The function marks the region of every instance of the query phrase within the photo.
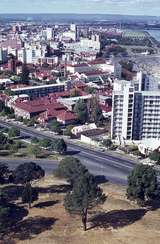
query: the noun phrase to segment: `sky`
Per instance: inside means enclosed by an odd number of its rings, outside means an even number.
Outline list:
[[[160,16],[160,0],[0,0],[0,13],[82,13],[113,14],[120,14],[139,15],[143,15]]]

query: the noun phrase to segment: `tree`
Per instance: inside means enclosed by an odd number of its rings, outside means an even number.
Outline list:
[[[30,187],[30,185],[31,184],[27,183],[25,188],[23,189],[22,194],[22,202],[25,203],[31,203],[37,200],[38,200],[38,193],[37,189]]]
[[[5,106],[1,113],[1,116],[5,116],[14,117],[14,112],[13,108],[8,108],[10,107]]]
[[[61,132],[61,126],[59,122],[55,120],[53,120],[50,126],[51,131],[56,132],[54,133],[60,134]]]
[[[10,89],[5,89],[4,94],[8,96],[14,96],[14,92]]]
[[[10,212],[10,208],[6,205],[8,205],[7,201],[7,197],[5,193],[0,189],[0,232],[4,230],[5,230],[6,226],[7,228],[8,219]]]
[[[4,102],[0,100],[0,112],[2,112],[5,106]]]
[[[52,140],[46,138],[39,141],[39,146],[45,148],[47,148],[51,146],[52,142]]]
[[[20,136],[20,130],[18,128],[12,127],[13,128],[9,129],[8,134],[9,138],[12,138]]]
[[[85,174],[81,174],[74,183],[73,186],[72,190],[66,195],[64,203],[66,210],[67,210],[71,213],[79,214],[81,217],[84,231],[88,230],[87,229],[87,221],[88,209],[90,209],[102,203],[106,200],[106,197],[98,186],[93,175],[87,173]]]
[[[64,135],[69,136],[71,137],[72,135],[72,130],[74,126],[72,125],[68,125],[64,132]]]
[[[36,137],[34,137],[31,139],[31,143],[36,144],[40,143],[39,142],[39,139]]]
[[[24,190],[22,196],[22,200],[25,200],[25,202],[27,201],[29,208],[31,208],[31,204],[34,199],[35,199],[33,193],[35,192],[32,190],[31,183],[33,181],[39,179],[43,177],[44,177],[45,173],[43,169],[38,165],[36,163],[32,163],[33,162],[29,163],[25,163],[18,166],[13,173],[14,181],[16,183],[25,185],[24,186]]]
[[[8,178],[8,176],[9,170],[7,165],[2,163],[0,163],[0,184],[3,184],[4,183],[6,178]]]
[[[55,140],[52,144],[52,149],[59,153],[60,154],[65,154],[67,150],[67,146],[64,140],[62,139],[59,139]]]
[[[20,78],[20,82],[27,84],[29,83],[29,76],[30,72],[26,64],[23,64],[22,68],[22,72]]]
[[[88,110],[87,105],[84,101],[80,99],[80,101],[79,99],[75,105],[74,112],[75,112],[77,116],[79,121],[81,121],[79,122],[83,124],[86,123],[88,120]]]
[[[96,88],[87,86],[85,89],[85,93],[86,92],[90,94],[95,94],[96,92]]]
[[[160,161],[160,152],[157,150],[153,151],[152,154],[151,152],[149,156],[150,160],[152,160],[158,163],[159,165]]]
[[[36,123],[36,118],[34,117],[32,118],[26,122],[26,125],[29,127],[34,126]],[[25,122],[24,121],[24,123],[25,123]]]
[[[103,145],[108,148],[112,146],[112,140],[110,139],[104,139],[103,141]]]
[[[55,172],[55,175],[60,178],[65,178],[73,187],[73,184],[79,176],[79,175],[84,174],[88,171],[85,166],[81,163],[79,159],[69,156],[68,156],[61,160],[58,166],[58,167]]]
[[[0,144],[1,146],[7,144],[8,140],[6,136],[1,132],[0,133]]]
[[[36,145],[30,144],[28,146],[28,150],[30,154],[36,156],[34,157],[38,157],[41,153],[42,151],[40,147]]]
[[[142,203],[147,200],[151,200],[157,197],[158,197],[159,193],[158,192],[158,186],[156,173],[153,167],[147,165],[139,164],[135,166],[128,178],[127,197],[131,200],[137,200],[138,203]]]
[[[71,97],[75,97],[79,96],[79,91],[75,88],[71,90]]]
[[[89,110],[90,120],[95,123],[101,122],[99,121],[102,120],[103,116],[101,108],[100,108],[98,100],[96,96],[95,95],[90,99],[89,106]]]

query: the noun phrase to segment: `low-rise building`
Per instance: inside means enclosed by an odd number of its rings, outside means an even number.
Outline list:
[[[34,86],[30,86],[21,88],[11,89],[14,93],[16,95],[27,94],[30,98],[34,99],[35,98],[42,97],[46,96],[51,93],[61,92],[65,91],[65,84],[63,83],[61,84],[54,84],[48,85]]]

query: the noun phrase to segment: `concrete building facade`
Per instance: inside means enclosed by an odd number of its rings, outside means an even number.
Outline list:
[[[153,90],[151,87],[153,86],[147,86],[147,90],[143,90],[145,86],[144,87],[144,82],[148,82],[148,79],[140,83],[141,79],[140,78],[138,87],[134,81],[119,81],[115,82],[114,86],[112,106],[112,118],[111,133],[112,139],[119,140],[120,143],[126,140],[141,140],[149,138],[160,138],[160,90],[156,89],[155,91],[156,83]],[[150,83],[154,83],[152,79]]]

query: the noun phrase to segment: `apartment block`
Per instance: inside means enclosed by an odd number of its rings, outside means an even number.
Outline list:
[[[116,139],[120,142],[124,142],[126,140],[140,140],[150,138],[160,138],[160,90],[158,90],[158,84],[151,77],[147,77],[147,79],[140,79],[136,81],[116,81],[114,85],[113,97],[112,118],[111,133],[112,139]]]

